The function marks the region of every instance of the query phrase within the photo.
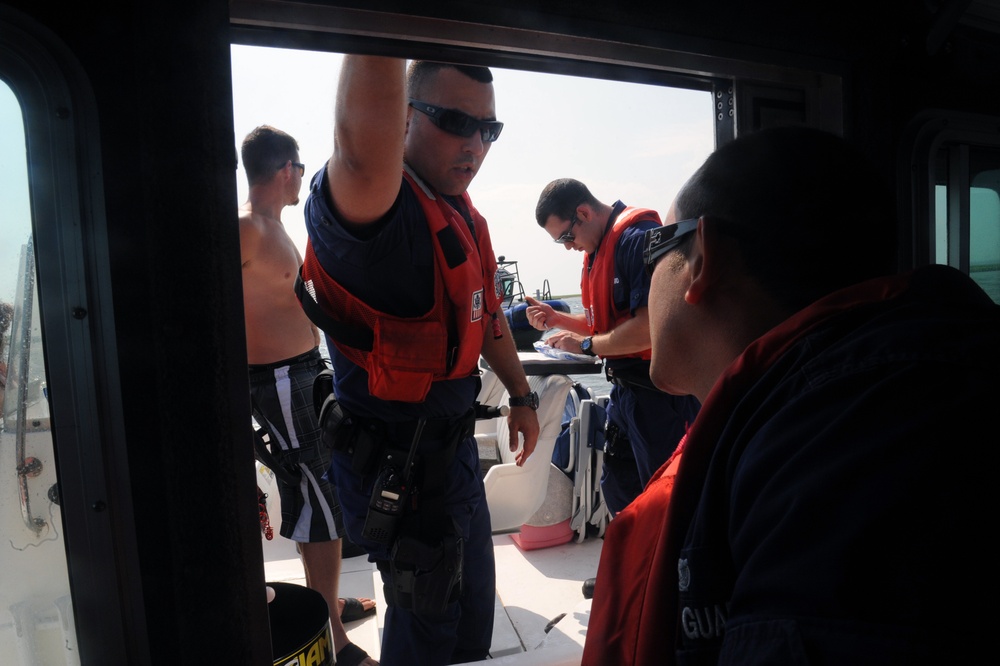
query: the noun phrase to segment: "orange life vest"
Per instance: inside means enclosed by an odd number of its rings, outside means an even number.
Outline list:
[[[461,214],[407,170],[404,176],[420,202],[431,234],[435,261],[434,304],[428,312],[418,317],[399,317],[376,310],[348,292],[323,269],[313,251],[311,242],[307,244],[301,275],[302,289],[297,289],[305,311],[316,324],[327,333],[341,353],[368,373],[368,387],[372,396],[385,400],[422,402],[430,390],[431,382],[466,377],[477,372],[482,343],[488,327],[494,326],[494,334],[499,335],[495,318],[501,303],[496,263],[486,222],[473,206],[467,192],[461,195],[475,225],[475,238]],[[352,328],[363,335],[353,337],[339,334],[340,327]],[[323,316],[314,316],[309,307],[318,305]],[[370,333],[371,346],[356,340]]]
[[[619,311],[615,309],[613,295],[613,284],[615,276],[615,266],[614,253],[618,241],[625,229],[638,222],[649,221],[661,222],[658,214],[655,210],[630,207],[626,207],[619,215],[614,224],[605,234],[595,253],[593,263],[588,267],[591,255],[585,255],[584,262],[581,299],[586,315],[586,319],[592,335],[610,331],[632,316],[629,309]],[[651,358],[651,349],[643,352],[604,357],[608,358],[640,358],[648,360]]]

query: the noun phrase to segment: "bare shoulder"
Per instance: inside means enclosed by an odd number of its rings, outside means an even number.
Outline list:
[[[238,210],[238,216],[241,234],[245,231],[250,231],[255,227],[259,229],[261,223],[260,220],[260,216],[255,214],[250,204],[248,203],[241,206]]]
[[[255,214],[249,204],[239,207],[239,225],[241,252],[241,263],[245,267],[255,254],[260,244],[261,239],[264,234],[263,218]]]

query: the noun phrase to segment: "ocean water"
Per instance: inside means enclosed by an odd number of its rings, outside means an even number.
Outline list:
[[[991,298],[996,303],[1000,303],[1000,270],[979,270],[973,269],[970,273],[970,277],[979,284],[979,285]]]

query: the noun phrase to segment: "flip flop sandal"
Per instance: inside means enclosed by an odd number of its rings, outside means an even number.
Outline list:
[[[340,617],[342,623],[350,622],[362,619],[375,612],[376,608],[374,606],[366,611],[361,601],[356,598],[344,598],[345,605]]]

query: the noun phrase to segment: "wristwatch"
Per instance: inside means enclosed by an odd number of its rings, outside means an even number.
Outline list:
[[[581,352],[586,355],[591,356],[596,356],[596,355],[592,348],[593,342],[593,337],[586,337],[581,343]]]
[[[527,406],[534,410],[537,410],[539,403],[538,394],[534,391],[532,391],[525,396],[521,397],[509,397],[509,406],[514,407],[520,407]]]

